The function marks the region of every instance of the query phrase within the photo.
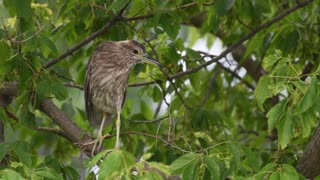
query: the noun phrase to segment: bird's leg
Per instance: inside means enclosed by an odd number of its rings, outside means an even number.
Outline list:
[[[116,127],[116,141],[115,148],[119,148],[120,146],[119,138],[120,136],[120,127],[121,123],[120,116],[120,111],[117,112]]]
[[[103,116],[103,118],[101,123],[100,126],[97,136],[98,144],[98,150],[99,150],[105,137],[102,135],[104,124],[107,117],[107,115],[104,111]]]
[[[103,113],[103,118],[101,123],[100,126],[96,139],[92,142],[87,143],[84,145],[88,145],[94,143],[94,145],[92,149],[92,154],[93,156],[97,147],[98,152],[100,148],[105,137],[105,136],[102,135],[102,133],[105,121],[107,117],[107,114],[105,113]]]

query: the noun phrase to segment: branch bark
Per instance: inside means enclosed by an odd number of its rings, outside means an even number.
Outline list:
[[[320,126],[319,124],[311,140],[308,144],[305,150],[303,155],[299,160],[297,164],[297,168],[298,172],[305,176],[306,178],[310,179],[314,179],[315,177],[320,175],[320,168],[319,164],[320,160],[320,150],[319,152],[320,146]]]

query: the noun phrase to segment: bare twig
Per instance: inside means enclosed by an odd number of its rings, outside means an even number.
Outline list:
[[[159,136],[146,133],[141,132],[137,132],[131,131],[133,132],[120,132],[121,137],[123,135],[141,135],[147,137],[149,137],[159,140],[166,145],[179,150],[183,152],[191,152],[186,150],[185,150],[176,145],[176,144],[170,142],[172,141],[167,141],[160,137]],[[105,136],[105,139],[109,139],[116,136],[116,134],[112,134],[112,135]]]
[[[128,120],[129,122],[136,123],[146,123],[144,124],[156,123],[168,118],[170,116],[166,116],[155,120],[147,121],[149,120]]]
[[[83,90],[83,86],[75,84],[72,80],[71,82],[67,83],[64,83],[65,86],[74,88],[78,89]]]
[[[243,82],[246,86],[252,90],[253,90],[256,88],[247,81],[241,77],[235,72],[234,72],[228,68],[224,67],[221,63],[217,63],[217,65],[218,65],[225,71],[226,71],[231,74],[231,75],[239,80],[241,81],[239,82]]]

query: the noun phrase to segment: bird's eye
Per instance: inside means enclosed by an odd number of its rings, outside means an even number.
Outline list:
[[[133,52],[134,54],[138,54],[138,50],[134,49]]]

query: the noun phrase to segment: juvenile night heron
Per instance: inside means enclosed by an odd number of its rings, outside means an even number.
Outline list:
[[[85,92],[85,106],[89,122],[93,125],[100,125],[96,140],[93,142],[94,146],[92,152],[94,153],[96,148],[100,149],[103,140],[105,136],[102,135],[103,128],[111,122],[116,117],[116,141],[115,148],[119,148],[120,122],[120,117],[121,109],[125,99],[129,74],[134,65],[138,63],[149,63],[161,66],[161,64],[147,55],[143,45],[133,40],[126,40],[124,41],[108,41],[103,43],[97,47],[88,63],[86,72],[84,94]]]

